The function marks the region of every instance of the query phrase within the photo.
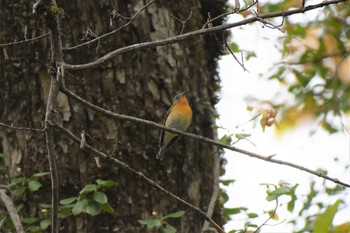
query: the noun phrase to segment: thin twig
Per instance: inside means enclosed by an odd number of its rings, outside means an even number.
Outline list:
[[[255,14],[255,16],[259,22],[263,23],[262,24],[268,28],[273,29],[277,29],[283,33],[285,32],[279,27],[283,26],[283,25],[285,18],[283,15],[282,20],[280,24],[278,25],[274,25],[273,23],[269,22],[266,20],[260,17],[258,12],[257,11],[253,11]]]
[[[220,171],[220,163],[219,148],[213,146],[213,154],[214,152],[213,161],[213,189],[211,197],[206,214],[208,215],[206,216],[212,217],[216,204],[219,195]],[[204,232],[210,229],[209,226],[209,222],[207,221],[205,221],[202,228],[201,232]],[[217,139],[217,135],[215,135],[215,139]]]
[[[201,215],[204,219],[208,221],[221,233],[225,233],[225,231],[212,219],[204,213],[201,209],[182,199],[164,188],[141,172],[131,167],[127,164],[96,149],[86,143],[85,145],[85,149],[87,149],[93,152],[99,157],[107,160],[121,167],[129,172],[130,172],[145,181],[153,187],[157,189],[166,195],[172,198],[193,210]],[[56,124],[51,126],[55,127],[58,130],[66,135],[74,141],[79,144],[80,143],[80,139],[71,132],[65,128],[59,125]]]
[[[79,48],[83,46],[89,45],[89,44],[101,39],[112,35],[121,30],[125,28],[132,23],[139,14],[150,5],[154,3],[157,0],[152,0],[144,6],[135,13],[127,23],[110,32],[106,33],[91,40],[80,44],[78,45],[66,48],[63,48],[64,51],[68,51],[73,50]]]
[[[152,121],[147,120],[122,114],[115,113],[107,110],[95,105],[73,93],[66,87],[63,84],[61,87],[61,91],[65,94],[79,102],[87,107],[92,110],[109,117],[135,122],[154,127],[180,135],[181,135],[203,142],[210,144],[242,154],[258,159],[268,162],[283,165],[303,171],[320,177],[345,187],[350,188],[350,184],[341,181],[336,178],[329,177],[318,171],[315,171],[305,167],[289,162],[272,158],[272,156],[265,156],[245,150],[229,145],[223,144],[212,139],[202,136],[185,132],[172,128],[167,127],[161,124],[156,123]]]
[[[259,226],[257,228],[254,232],[254,233],[258,233],[261,228],[265,225],[266,225],[268,221],[272,219],[276,213],[278,206],[278,200],[276,197],[276,203],[275,207],[273,211],[265,221]]]
[[[232,12],[227,12],[210,19],[208,19],[206,23],[202,26],[202,29],[206,28],[207,26],[208,28],[208,24],[212,23],[217,20],[221,18],[223,18],[229,15],[237,13],[236,11],[230,11]],[[246,7],[242,9],[239,10],[239,14],[241,12],[243,12],[249,9],[258,3],[258,0],[255,0],[252,4],[248,6],[246,4]]]
[[[226,39],[224,39],[225,46],[226,48],[230,53],[236,61],[242,68],[243,70],[248,72],[249,74],[249,72],[244,65],[243,60],[241,61],[243,62],[240,62],[233,52],[228,44]]]
[[[0,188],[0,198],[6,207],[7,211],[9,214],[13,224],[15,228],[17,233],[25,233],[24,229],[20,220],[20,218],[17,211],[15,206],[11,198],[6,194],[6,190]]]
[[[148,42],[139,43],[127,46],[114,50],[99,58],[91,62],[83,64],[71,65],[73,64],[61,63],[65,68],[69,70],[79,70],[97,67],[108,61],[112,59],[116,56],[124,53],[141,49],[150,48],[177,43],[178,42],[199,35],[211,33],[228,29],[255,22],[260,20],[255,16],[233,23],[225,24],[209,28],[202,29],[171,37],[164,39]],[[335,0],[331,1],[324,1],[318,4],[308,6],[304,8],[293,9],[291,10],[273,13],[269,13],[260,15],[259,19],[264,19],[278,17],[286,17],[292,15],[306,12],[311,10],[338,3],[347,1],[349,0]]]
[[[45,127],[44,129],[38,129],[26,127],[19,127],[11,125],[5,124],[1,122],[0,121],[0,126],[3,127],[15,130],[25,131],[36,132],[41,132],[41,133],[45,131]]]
[[[50,34],[51,33],[47,33],[30,39],[20,40],[22,41],[17,41],[6,43],[0,44],[0,47],[5,47],[15,45],[27,43],[32,42],[38,40],[42,38],[48,37]]]
[[[170,16],[171,16],[175,19],[179,21],[182,25],[181,31],[180,32],[180,36],[183,32],[185,27],[185,25],[190,18],[192,17],[193,12],[192,8],[191,11],[188,17],[186,18],[188,19],[182,20],[174,15],[170,13],[169,12]]]

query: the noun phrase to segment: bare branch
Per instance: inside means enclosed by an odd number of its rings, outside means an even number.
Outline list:
[[[269,22],[268,21],[264,19],[259,16],[258,12],[254,11],[255,15],[255,16],[259,22],[260,22],[265,26],[271,29],[277,29],[283,33],[285,32],[279,27],[283,26],[283,25],[285,18],[283,15],[282,20],[280,24],[278,25],[274,25],[273,23]]]
[[[87,149],[93,152],[99,157],[103,159],[106,159],[111,162],[121,167],[131,173],[134,174],[141,179],[145,181],[153,187],[160,191],[166,195],[188,207],[194,211],[200,214],[204,219],[208,221],[221,233],[225,233],[225,231],[213,220],[208,216],[199,208],[184,200],[167,190],[151,179],[149,178],[141,172],[131,167],[127,164],[119,160],[114,157],[109,156],[102,152],[98,150],[97,150],[88,144],[86,143],[85,145],[85,149]],[[80,143],[80,139],[71,132],[65,128],[61,126],[56,124],[57,125],[51,125],[54,127],[58,130],[66,135],[74,141],[79,144]]]
[[[220,178],[220,163],[219,148],[213,146],[214,153],[213,164],[213,189],[211,198],[209,203],[208,206],[207,213],[206,211],[207,216],[212,217],[216,205],[217,199],[218,201],[219,192],[220,186],[219,188]],[[201,232],[204,232],[210,229],[208,221],[205,221],[202,228]],[[217,137],[217,135],[214,136]]]
[[[17,233],[25,233],[25,232],[21,223],[20,218],[12,200],[6,193],[6,190],[0,188],[0,198],[6,207],[7,210],[9,214],[13,224],[15,228]]]
[[[188,17],[184,20],[182,20],[170,13],[169,12],[170,16],[171,16],[181,23],[182,25],[181,31],[180,32],[180,36],[183,32],[185,27],[185,25],[192,16],[193,12],[192,8],[191,11]]]
[[[240,62],[233,52],[228,44],[226,39],[224,39],[225,46],[226,48],[230,53],[236,61],[242,68],[243,70],[249,72],[244,65],[243,60],[242,58],[242,62]]]
[[[279,17],[284,17],[305,12],[326,6],[342,2],[349,1],[347,0],[334,0],[332,1],[324,1],[318,4],[308,6],[303,8],[293,9],[292,10],[273,13],[264,14],[259,16],[259,18],[255,17],[256,16],[252,17],[233,23],[221,25],[210,28],[201,29],[196,31],[189,32],[184,34],[160,40],[148,42],[139,43],[127,46],[120,48],[108,53],[100,58],[92,62],[83,64],[75,65],[64,63],[61,64],[67,69],[70,70],[78,70],[92,68],[99,66],[104,63],[112,59],[116,56],[124,53],[141,49],[150,48],[171,44],[187,39],[191,37],[210,33],[224,30],[236,27],[258,21],[262,19],[272,18]]]
[[[207,22],[203,25],[202,29],[206,28],[208,25],[208,24],[212,23],[211,24],[215,21],[221,18],[223,18],[229,15],[237,13],[236,10],[234,11],[228,12],[217,16],[213,18],[207,20]],[[258,0],[255,0],[251,5],[247,6],[243,9],[239,10],[239,12],[243,12],[249,9],[258,3]]]
[[[263,226],[267,224],[267,222],[273,218],[276,213],[278,206],[278,198],[276,198],[276,204],[274,209],[270,215],[269,213],[269,217],[259,226],[257,228],[254,232],[254,233],[258,233]]]
[[[88,45],[96,41],[101,40],[101,39],[109,36],[112,35],[117,32],[125,28],[132,23],[139,14],[150,5],[154,3],[157,0],[152,0],[144,6],[135,13],[127,23],[120,27],[110,32],[106,33],[91,40],[78,45],[67,48],[63,48],[63,50],[68,51],[76,49],[81,47],[84,46]]]
[[[45,121],[45,130],[47,153],[49,162],[51,185],[51,222],[52,220],[51,231],[53,233],[58,233],[59,231],[58,213],[59,197],[59,188],[58,166],[56,158],[57,157],[56,152],[54,148],[55,144],[55,141],[53,133],[54,130],[50,122],[54,122],[55,118],[55,110],[57,106],[57,96],[58,96],[61,77],[64,73],[64,69],[57,64],[63,62],[63,58],[61,34],[61,30],[59,20],[59,15],[57,12],[53,12],[48,9],[46,13],[47,24],[50,31],[50,35],[51,65],[49,72],[50,72],[50,87],[48,97],[46,104]],[[44,4],[50,5],[54,8],[59,9],[57,5],[55,0],[45,0]]]
[[[15,130],[27,131],[34,132],[43,132],[46,130],[44,129],[38,129],[26,127],[18,127],[11,125],[5,124],[1,122],[0,121],[0,126],[3,127]]]
[[[250,157],[254,158],[268,162],[287,166],[293,168],[315,175],[345,187],[350,188],[350,184],[341,181],[336,178],[329,177],[318,171],[315,171],[305,167],[289,162],[281,160],[275,159],[271,156],[265,156],[245,150],[218,142],[212,139],[206,137],[185,132],[172,128],[167,127],[161,124],[156,123],[152,121],[147,120],[122,114],[115,113],[104,109],[93,104],[78,96],[72,92],[66,87],[63,84],[61,87],[61,91],[65,94],[79,102],[87,107],[92,110],[109,117],[135,122],[154,127],[177,134],[185,136],[199,141],[217,146],[221,148],[226,149],[246,155]]]
[[[16,45],[21,44],[32,42],[33,42],[42,38],[48,37],[51,34],[47,33],[30,39],[27,39],[19,41],[12,42],[0,44],[0,47],[4,47]]]

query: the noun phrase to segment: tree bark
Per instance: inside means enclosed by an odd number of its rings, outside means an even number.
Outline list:
[[[98,68],[64,73],[66,85],[78,95],[99,106],[112,111],[162,123],[173,96],[179,91],[185,91],[193,110],[194,116],[189,131],[215,139],[216,133],[211,127],[215,122],[216,93],[219,89],[219,81],[216,71],[220,49],[214,38],[208,35],[165,46],[131,52],[118,57]],[[61,93],[57,96],[56,123],[63,125],[79,136],[85,130],[89,143],[113,156],[142,172],[176,195],[206,211],[214,188],[215,159],[221,155],[211,146],[183,138],[179,140],[162,161],[154,160],[158,150],[159,130],[140,124],[112,119],[91,111]],[[98,179],[111,179],[117,182],[117,187],[106,191],[110,204],[116,211],[114,215],[102,214],[94,218],[85,214],[64,219],[61,223],[61,232],[145,232],[145,228],[137,220],[157,217],[185,209],[186,215],[180,219],[172,219],[168,221],[180,232],[201,232],[204,220],[197,214],[164,195],[128,172],[103,161],[98,168],[93,156],[63,135],[55,131],[55,151],[58,156],[60,199],[78,195],[80,189]],[[8,124],[38,128],[44,128],[45,107],[50,83],[49,73],[49,37],[34,42],[6,47],[9,60],[1,56],[0,77],[0,121]],[[209,1],[176,1],[158,1],[141,12],[130,25],[112,36],[78,49],[65,51],[64,58],[66,63],[77,64],[89,62],[112,50],[130,44],[162,39],[179,34],[183,26],[178,19],[184,20],[191,15],[184,28],[184,32],[201,28],[209,11],[213,17],[224,10],[223,2],[214,4]],[[127,19],[119,17],[110,28],[110,15],[114,7],[122,16],[131,17],[139,9],[145,5],[145,1],[72,1],[57,2],[64,11],[61,20],[63,46],[68,47],[81,43],[83,39],[89,39],[93,34],[86,36],[85,31],[91,30],[95,35],[101,35],[126,23]],[[1,184],[21,174],[29,176],[37,172],[48,171],[48,163],[44,134],[1,129],[0,136],[7,172],[1,175]],[[31,38],[46,33],[45,19],[39,13],[33,16],[30,1],[15,2],[2,0],[0,14],[5,20],[0,20],[0,41],[15,41],[24,39],[23,28],[27,28],[27,37]],[[48,179],[36,197],[27,193],[24,208],[21,212],[21,216],[38,215],[37,203],[50,203],[50,182]],[[223,225],[219,202],[212,218]]]

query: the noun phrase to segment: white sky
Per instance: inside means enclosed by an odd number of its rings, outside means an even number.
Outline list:
[[[231,56],[224,56],[220,62],[220,74],[222,82],[221,100],[217,106],[220,117],[217,124],[226,128],[231,133],[248,133],[253,135],[249,138],[256,146],[246,141],[242,141],[234,145],[240,148],[249,150],[266,156],[276,154],[275,158],[295,163],[315,170],[321,168],[328,170],[328,175],[339,179],[350,184],[350,172],[344,170],[344,165],[350,163],[350,136],[344,133],[330,135],[321,129],[310,137],[310,131],[318,128],[316,123],[311,121],[306,122],[291,131],[284,133],[279,139],[275,136],[273,128],[267,128],[264,134],[258,123],[255,127],[253,122],[246,123],[237,128],[236,126],[251,119],[255,115],[246,110],[247,106],[245,98],[251,96],[263,100],[273,98],[276,92],[282,89],[275,81],[267,81],[259,78],[259,74],[267,72],[274,62],[279,61],[280,56],[275,47],[276,43],[263,38],[275,38],[281,35],[281,31],[264,28],[257,24],[233,30],[231,32],[235,41],[244,49],[256,51],[258,58],[247,61],[245,65],[249,72],[244,72]],[[300,183],[297,194],[301,197],[308,193],[308,189],[311,178],[317,181],[320,186],[324,180],[310,174],[284,166],[265,162],[226,150],[225,157],[228,161],[226,168],[226,174],[222,179],[236,179],[235,183],[227,188],[230,199],[226,206],[231,208],[243,206],[247,207],[253,212],[261,214],[274,208],[274,203],[269,203],[265,200],[266,196],[266,187],[259,184],[264,183],[278,184],[280,180],[293,184]],[[281,207],[277,212],[280,217],[279,221],[270,221],[269,224],[278,225],[263,227],[262,232],[292,232],[292,228],[285,223],[277,224],[284,220],[288,221],[294,217],[287,212],[285,207]],[[245,219],[234,219],[225,226],[226,231],[243,228]],[[345,209],[336,216],[334,223],[339,224],[346,221],[350,221],[350,209]],[[266,215],[254,223],[258,224],[267,219]],[[228,131],[219,129],[219,138]],[[350,194],[342,198],[350,203]],[[334,161],[335,156],[339,157],[339,162]],[[328,204],[333,204],[335,200],[330,200]]]

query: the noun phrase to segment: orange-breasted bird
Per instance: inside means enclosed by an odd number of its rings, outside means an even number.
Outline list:
[[[192,111],[184,92],[178,94],[174,97],[172,106],[169,109],[167,113],[164,121],[164,125],[168,127],[177,129],[183,131],[187,130],[187,129],[191,123],[192,119]],[[162,160],[166,151],[174,144],[179,137],[179,135],[166,131],[162,130],[160,136],[159,144],[160,148],[156,158]]]

